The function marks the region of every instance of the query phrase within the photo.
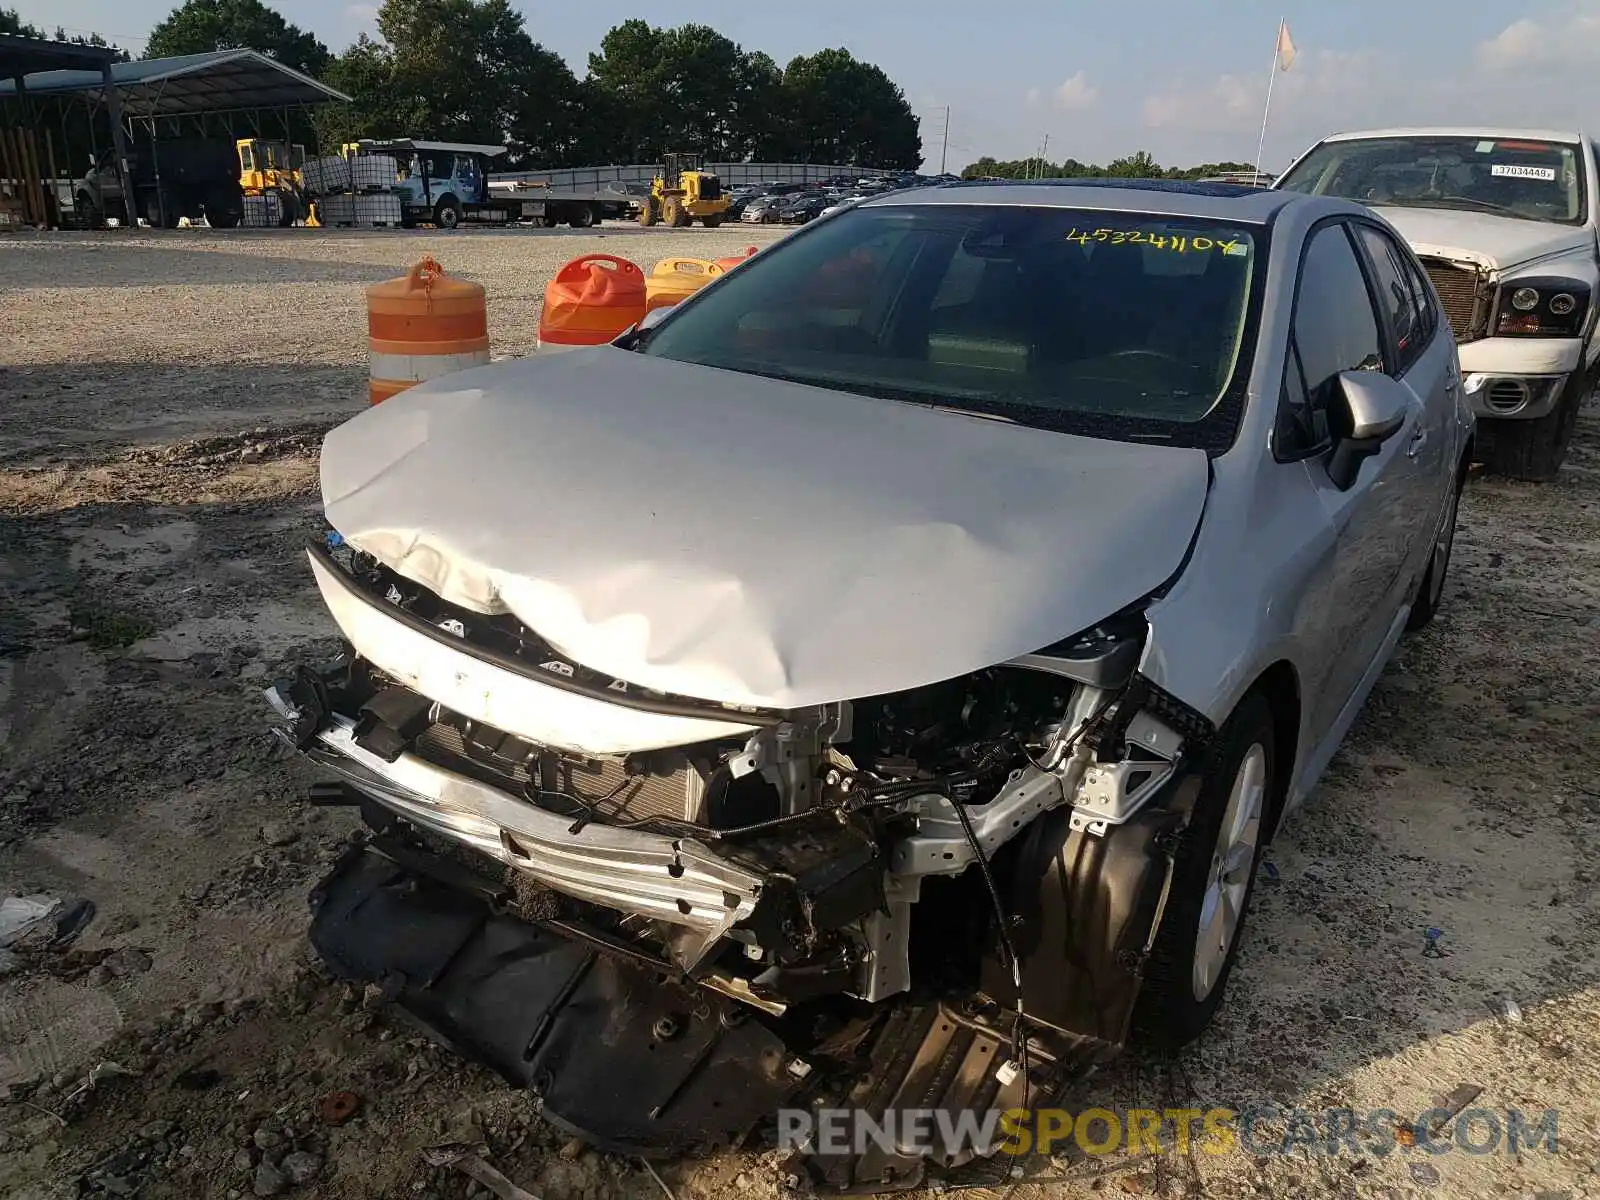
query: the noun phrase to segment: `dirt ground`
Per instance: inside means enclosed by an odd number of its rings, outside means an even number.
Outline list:
[[[488,289],[496,354],[532,353],[542,289],[558,263],[581,252],[616,252],[646,264],[669,254],[721,255],[773,237],[768,230],[665,231],[609,226],[593,231],[406,234],[314,232],[65,235],[0,239],[0,893],[91,898],[98,912],[69,950],[19,952],[0,980],[0,1195],[33,1198],[91,1195],[457,1198],[490,1194],[451,1166],[429,1165],[429,1147],[465,1143],[541,1200],[647,1200],[664,1190],[638,1162],[568,1145],[498,1080],[429,1046],[360,994],[324,980],[305,945],[306,891],[351,831],[346,817],[303,803],[309,772],[271,749],[260,687],[287,666],[334,646],[299,549],[321,530],[314,481],[321,433],[364,405],[364,284],[397,275],[424,250]],[[996,1195],[1020,1200],[1101,1192],[1225,1197],[1600,1196],[1600,413],[1589,407],[1569,464],[1552,486],[1471,480],[1445,610],[1431,630],[1406,642],[1313,802],[1274,846],[1228,1001],[1215,1028],[1180,1060],[1122,1062],[1074,1097],[1077,1107],[1383,1109],[1413,1117],[1462,1084],[1482,1088],[1473,1108],[1559,1111],[1556,1151],[1433,1154],[1403,1144],[1328,1155],[1179,1152],[1029,1159]],[[678,1200],[754,1200],[775,1194],[771,1152],[659,1166]],[[346,1090],[360,1098],[352,1118],[330,1125],[320,1102]]]

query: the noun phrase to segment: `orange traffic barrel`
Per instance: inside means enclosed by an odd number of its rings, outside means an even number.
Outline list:
[[[758,252],[758,247],[753,245],[748,247],[743,254],[716,259],[715,263],[724,273],[747,261]]]
[[[485,365],[490,361],[485,289],[478,284],[448,276],[436,260],[425,256],[403,277],[372,285],[367,290],[369,317],[369,398],[374,405],[416,384],[471,367]]]
[[[562,267],[547,286],[538,335],[540,349],[560,350],[609,343],[643,318],[647,309],[647,288],[644,274],[637,265],[623,258],[603,253],[576,258]]]
[[[658,262],[647,279],[647,311],[674,305],[701,288],[714,277],[723,273],[723,268],[708,260],[689,258],[667,258]]]

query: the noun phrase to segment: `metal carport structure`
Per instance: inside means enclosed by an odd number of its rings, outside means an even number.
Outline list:
[[[116,48],[55,41],[7,34],[0,36],[0,99],[10,99],[20,110],[24,124],[32,125],[29,80],[46,80],[59,76],[73,76],[81,92],[99,94],[111,115],[116,164],[124,187],[130,195],[131,173],[115,72],[120,51]]]
[[[286,135],[290,134],[290,114],[319,104],[350,101],[350,97],[256,50],[234,49],[110,64],[102,71],[66,69],[44,71],[13,81],[0,80],[0,102],[22,100],[25,104],[54,103],[64,122],[68,112],[81,107],[88,111],[91,128],[103,108],[117,143],[119,161],[126,153],[126,142],[136,123],[143,124],[156,144],[164,129],[170,136],[188,121],[207,136],[218,123],[231,129],[234,119],[243,119],[259,137],[269,116],[277,116]],[[132,172],[124,173],[124,196],[134,194],[126,185]]]

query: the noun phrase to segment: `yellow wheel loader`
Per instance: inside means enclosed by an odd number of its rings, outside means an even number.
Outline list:
[[[245,195],[259,197],[277,194],[280,206],[277,222],[281,227],[291,226],[307,215],[302,169],[307,154],[303,145],[257,138],[249,138],[236,141],[240,167],[239,184]]]
[[[639,223],[647,227],[660,223],[673,227],[686,227],[698,219],[706,228],[714,228],[723,223],[731,203],[724,191],[717,175],[704,169],[701,155],[665,154],[660,175],[653,179],[650,194],[640,202]]]

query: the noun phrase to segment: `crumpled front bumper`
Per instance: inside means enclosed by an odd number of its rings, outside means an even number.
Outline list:
[[[613,1152],[675,1155],[736,1144],[799,1091],[811,1070],[772,1031],[728,1000],[500,911],[490,898],[436,880],[384,852],[381,842],[349,851],[312,895],[312,943],[336,976],[374,984],[441,1043],[490,1067],[513,1084],[539,1093],[544,1116],[558,1126]]]
[[[762,891],[761,877],[718,856],[693,839],[593,824],[581,824],[517,799],[507,793],[404,752],[390,762],[355,743],[355,721],[338,713],[308,713],[279,684],[266,692],[271,705],[289,722],[313,722],[314,733],[301,749],[312,761],[336,774],[357,792],[419,827],[444,836],[503,863],[564,894],[624,912],[641,914],[694,932],[701,952],[754,912]]]

